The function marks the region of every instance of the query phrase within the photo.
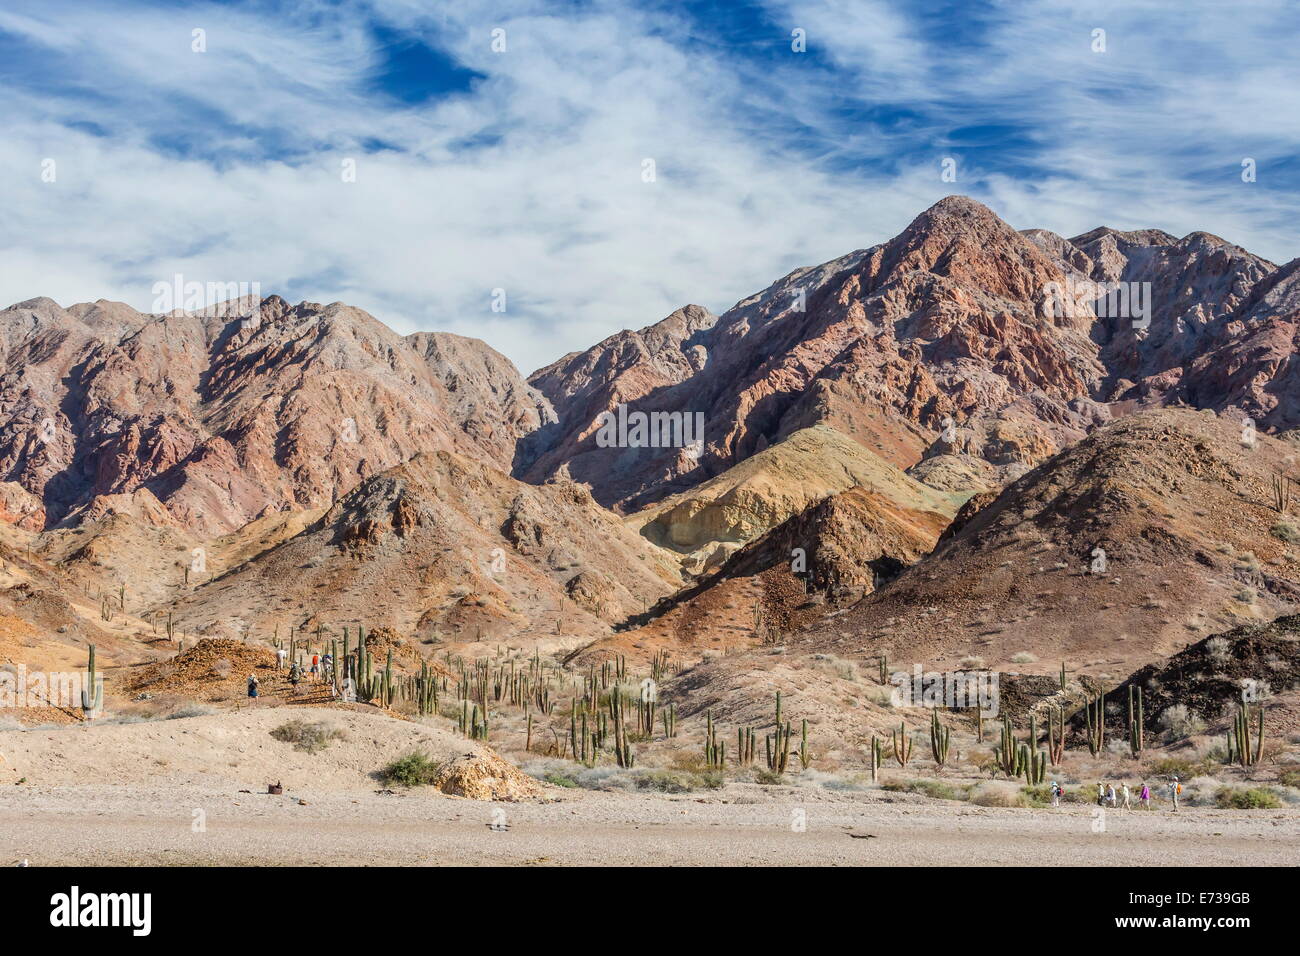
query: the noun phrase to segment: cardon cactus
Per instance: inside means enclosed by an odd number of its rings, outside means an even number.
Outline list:
[[[1256,743],[1252,748],[1248,705],[1244,703],[1239,706],[1233,722],[1233,727],[1228,737],[1228,759],[1230,763],[1234,760],[1244,767],[1254,766],[1261,756],[1264,732],[1263,708],[1258,708],[1258,727]]]
[[[933,757],[939,770],[945,766],[949,755],[950,733],[948,728],[943,727],[937,716],[937,711],[932,710],[932,715],[930,731],[930,740]]]
[[[1087,726],[1087,737],[1090,753],[1095,757],[1103,753],[1105,740],[1105,719],[1104,694],[1098,694],[1094,700],[1085,704],[1085,715]]]
[[[1020,767],[1019,756],[1013,730],[1009,716],[1004,716],[1000,738],[1000,742],[994,749],[994,754],[997,765],[1006,777],[1011,778],[1018,775]]]
[[[911,756],[913,744],[911,739],[906,730],[905,722],[900,722],[899,730],[891,732],[895,758],[901,768],[905,768]]]
[[[1059,765],[1063,758],[1065,735],[1064,711],[1060,708],[1053,708],[1048,715],[1048,752],[1050,761],[1053,766]]]
[[[1130,685],[1128,695],[1128,723],[1130,748],[1133,756],[1137,758],[1143,749],[1144,741],[1143,729],[1144,719],[1143,694],[1141,688]]]
[[[97,716],[102,706],[103,696],[103,682],[96,677],[96,648],[93,644],[88,647],[87,683],[81,692],[81,704],[85,718],[90,720]]]

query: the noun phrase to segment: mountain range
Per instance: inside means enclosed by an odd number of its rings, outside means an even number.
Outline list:
[[[108,300],[65,307],[40,297],[0,310],[0,550],[9,613],[107,643],[167,619],[184,633],[244,637],[331,624],[382,625],[434,646],[513,644],[580,655],[673,653],[683,660],[785,640],[860,659],[881,653],[955,662],[977,651],[989,664],[1066,653],[1078,666],[1131,671],[1210,633],[1292,610],[1300,585],[1300,558],[1272,486],[1294,474],[1300,386],[1293,358],[1300,315],[1300,260],[1279,266],[1211,234],[1099,228],[1069,239],[1041,229],[1017,231],[980,203],[954,195],[923,212],[896,238],[784,276],[718,316],[695,304],[525,375],[483,341],[432,331],[402,336],[356,307],[268,299],[152,316]],[[653,422],[699,416],[700,442],[603,442],[602,422],[640,412]]]

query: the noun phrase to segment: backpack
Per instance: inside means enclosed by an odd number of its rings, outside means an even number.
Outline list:
[[[1176,793],[1180,795],[1182,792],[1183,787],[1182,789],[1181,783],[1180,783],[1176,785]]]

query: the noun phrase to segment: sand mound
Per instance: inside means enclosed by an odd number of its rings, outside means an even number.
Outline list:
[[[462,754],[443,766],[433,784],[444,794],[480,800],[494,800],[511,802],[539,797],[544,793],[535,779],[528,776],[493,752],[485,751]]]
[[[425,753],[444,768],[447,791],[481,799],[508,799],[540,793],[539,787],[491,751],[476,759],[482,748],[447,729],[394,719],[374,711],[367,713],[331,708],[300,707],[288,712],[281,708],[260,708],[167,720],[121,723],[106,722],[45,729],[0,731],[0,751],[8,760],[0,766],[0,787],[24,778],[33,786],[103,785],[136,785],[164,792],[177,786],[196,785],[263,794],[268,783],[281,781],[287,795],[309,795],[330,792],[371,792],[381,785],[378,774],[386,765],[415,750]],[[311,753],[272,733],[294,719],[319,724],[338,733],[321,749]],[[410,793],[439,799],[438,787],[424,787]]]

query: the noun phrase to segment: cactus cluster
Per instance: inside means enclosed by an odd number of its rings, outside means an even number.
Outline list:
[[[1140,687],[1130,685],[1128,689],[1127,720],[1131,753],[1136,758],[1141,754],[1144,744],[1144,708],[1143,693]]]
[[[791,736],[791,728],[789,722],[782,724],[782,707],[781,694],[778,690],[776,694],[774,733],[765,737],[766,760],[769,771],[779,775],[784,774],[788,765]]]
[[[930,740],[933,759],[939,769],[943,769],[948,759],[950,746],[950,730],[943,726],[939,720],[937,710],[931,710]]]
[[[1237,762],[1243,767],[1255,766],[1262,754],[1264,734],[1264,715],[1262,707],[1257,707],[1257,729],[1255,742],[1252,748],[1250,724],[1250,711],[1249,704],[1243,700],[1239,705],[1233,720],[1233,724],[1227,735],[1227,763]]]
[[[1087,728],[1087,742],[1090,753],[1095,757],[1099,756],[1104,751],[1105,739],[1105,718],[1104,695],[1099,693],[1095,698],[1085,704],[1085,716]]]
[[[910,759],[913,748],[913,742],[906,729],[905,722],[900,722],[899,730],[891,732],[894,756],[900,767],[905,769]]]

